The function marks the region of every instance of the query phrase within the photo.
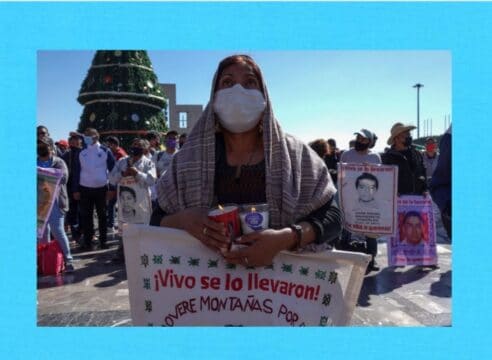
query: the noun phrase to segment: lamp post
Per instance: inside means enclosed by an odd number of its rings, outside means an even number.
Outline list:
[[[413,86],[415,88],[417,88],[417,138],[420,138],[420,134],[419,117],[420,113],[419,104],[419,98],[420,88],[424,86],[423,84],[418,83]]]

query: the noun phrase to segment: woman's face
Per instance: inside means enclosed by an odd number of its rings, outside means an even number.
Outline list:
[[[228,66],[224,69],[220,75],[217,87],[215,90],[216,91],[224,89],[229,88],[237,84],[241,85],[246,89],[255,89],[261,91],[260,86],[260,82],[250,66],[244,63],[239,63]]]
[[[122,206],[122,210],[125,212],[129,212],[134,210],[136,200],[135,199],[131,193],[127,191],[124,191],[120,193],[120,198]]]

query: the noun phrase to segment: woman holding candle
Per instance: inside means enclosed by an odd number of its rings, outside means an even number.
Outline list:
[[[338,237],[341,230],[341,214],[332,198],[336,191],[324,162],[306,145],[284,133],[274,116],[266,87],[258,65],[248,55],[233,55],[221,61],[213,81],[210,101],[203,114],[188,137],[186,147],[175,155],[166,174],[160,178],[157,186],[159,206],[154,213],[150,224],[184,229],[210,248],[221,252],[228,262],[248,266],[259,266],[271,264],[276,254],[282,250],[296,250],[313,244],[320,245],[330,244]],[[208,210],[213,206],[224,203],[245,204],[268,203],[270,228],[244,235],[236,242],[250,246],[234,251],[227,250],[230,241],[224,226],[207,218]]]

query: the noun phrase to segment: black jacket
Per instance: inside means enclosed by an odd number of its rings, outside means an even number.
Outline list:
[[[397,151],[391,148],[382,154],[381,158],[384,165],[398,165],[398,195],[421,195],[427,190],[426,177],[426,172],[421,153],[412,146],[410,148],[404,151]]]

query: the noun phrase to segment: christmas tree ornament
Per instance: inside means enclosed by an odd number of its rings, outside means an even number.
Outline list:
[[[135,113],[131,115],[131,118],[133,122],[138,122],[140,118],[138,114]]]
[[[104,83],[107,84],[111,83],[112,81],[112,76],[110,75],[106,75],[104,78]]]
[[[147,86],[152,89],[154,86],[155,85],[151,82],[153,81],[148,80],[147,82]]]
[[[110,114],[108,118],[109,120],[114,121],[118,119],[118,114],[113,110]]]
[[[91,113],[89,117],[89,121],[92,122],[94,122],[96,118],[96,114],[95,113]]]
[[[143,89],[144,91],[148,91],[148,90],[147,86],[144,86]]]

